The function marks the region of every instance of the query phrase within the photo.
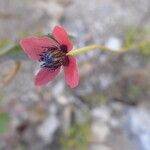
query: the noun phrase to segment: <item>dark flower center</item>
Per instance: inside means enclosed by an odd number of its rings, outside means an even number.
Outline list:
[[[61,65],[66,66],[69,64],[69,60],[67,56],[66,57],[67,50],[67,46],[65,45],[59,45],[61,46],[56,47],[58,46],[52,47],[42,47],[45,49],[43,53],[41,54],[40,55],[40,59],[39,61],[43,62],[41,66],[41,67],[45,68],[56,69],[61,66]]]

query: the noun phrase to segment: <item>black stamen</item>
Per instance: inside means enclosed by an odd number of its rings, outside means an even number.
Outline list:
[[[55,69],[61,66],[62,65],[66,66],[67,64],[68,66],[69,60],[67,56],[66,58],[67,46],[65,45],[60,45],[59,47],[55,46],[56,47],[41,47],[45,49],[42,54],[38,55],[40,56],[40,60],[38,60],[43,62],[44,63],[40,66],[43,67],[53,69]]]
[[[67,53],[67,46],[65,45],[60,45],[60,49],[65,53]]]

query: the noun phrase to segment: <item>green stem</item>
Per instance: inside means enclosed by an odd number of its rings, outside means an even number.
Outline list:
[[[88,46],[74,50],[71,51],[66,54],[68,55],[72,55],[70,56],[76,55],[81,53],[85,53],[86,52],[94,49],[98,49],[110,51],[112,51],[116,52],[114,51],[121,52],[125,51],[125,49],[118,49],[120,50],[116,49],[111,49],[106,47],[102,45],[91,45],[89,46]]]

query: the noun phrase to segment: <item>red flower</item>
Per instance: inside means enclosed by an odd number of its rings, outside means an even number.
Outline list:
[[[60,72],[61,66],[63,66],[64,70],[64,75],[66,83],[72,88],[76,87],[78,84],[79,80],[78,69],[77,65],[76,60],[73,56],[68,56],[65,54],[71,50],[72,50],[73,46],[72,42],[70,41],[67,33],[63,28],[64,27],[56,26],[52,32],[52,36],[55,38],[43,37],[31,37],[25,38],[20,41],[20,44],[24,51],[30,58],[34,60],[39,60],[37,61],[42,62],[41,69],[38,73],[35,78],[35,85],[40,86],[46,84],[50,81],[55,79],[58,73]]]

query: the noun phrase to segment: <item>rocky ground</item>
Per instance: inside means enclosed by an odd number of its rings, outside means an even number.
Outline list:
[[[63,73],[52,83],[42,88],[38,88],[33,85],[33,81],[34,75],[38,67],[36,63],[23,58],[19,72],[13,81],[6,85],[0,84],[0,111],[9,113],[11,120],[9,127],[6,133],[0,136],[0,149],[9,150],[58,150],[64,149],[72,150],[76,149],[81,150],[87,149],[92,150],[150,150],[150,108],[149,95],[150,83],[149,79],[150,69],[149,56],[145,56],[136,49],[135,50],[120,54],[116,54],[108,52],[105,53],[98,50],[84,54],[78,57],[80,77],[81,78],[79,86],[74,89],[69,89],[65,84],[63,80]],[[69,0],[32,0],[0,0],[0,39],[7,39],[17,42],[22,37],[29,35],[45,33],[49,32],[55,24],[61,24],[76,37],[75,43],[75,47],[81,47],[88,44],[99,43],[115,49],[122,48],[126,36],[130,33],[130,29],[142,28],[149,28],[150,22],[149,14],[150,8],[150,4],[149,0]],[[10,70],[11,66],[14,64],[14,60],[7,60],[0,64],[0,68],[4,68],[0,72],[1,76]],[[69,139],[65,137],[64,132],[70,133]],[[148,34],[145,38],[149,38]]]

